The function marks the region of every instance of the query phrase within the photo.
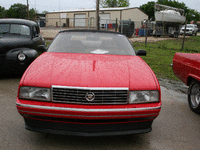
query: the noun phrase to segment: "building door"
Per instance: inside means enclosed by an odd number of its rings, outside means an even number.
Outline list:
[[[110,23],[110,14],[99,14],[100,18],[100,23],[101,27],[105,27],[106,24]]]
[[[75,27],[85,27],[86,25],[86,15],[80,14],[82,15],[78,14],[76,15],[75,16]]]

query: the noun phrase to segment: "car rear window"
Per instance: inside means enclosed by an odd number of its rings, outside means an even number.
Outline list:
[[[99,54],[105,54],[124,55],[135,55],[135,52],[133,48],[128,40],[125,36],[119,34],[98,32],[61,32],[55,39],[50,46],[48,50],[48,52],[55,52],[74,53],[78,53]]]

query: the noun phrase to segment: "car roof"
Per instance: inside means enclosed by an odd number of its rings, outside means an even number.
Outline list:
[[[0,23],[8,23],[8,24],[12,23],[17,24],[25,24],[30,26],[37,25],[37,23],[36,22],[24,19],[13,19],[7,18],[9,19],[0,19]]]
[[[87,32],[100,33],[107,33],[118,34],[122,34],[119,32],[110,31],[104,30],[98,30],[84,29],[73,29],[75,30],[72,29],[70,30],[64,30],[59,32],[59,33],[68,32]]]

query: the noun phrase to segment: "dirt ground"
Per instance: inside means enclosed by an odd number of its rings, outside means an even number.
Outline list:
[[[44,37],[46,39],[50,39],[50,40],[54,38],[59,32],[59,31],[71,29],[72,28],[50,28],[42,27],[41,29],[41,33],[42,37]],[[174,39],[175,38],[163,37],[148,37],[147,40],[147,42],[154,42],[166,40],[170,39]],[[133,37],[128,39],[131,41],[132,42],[145,42],[145,37],[137,37],[133,35]],[[186,36],[186,38],[188,37],[190,36]],[[183,37],[181,36],[180,36],[178,37]]]

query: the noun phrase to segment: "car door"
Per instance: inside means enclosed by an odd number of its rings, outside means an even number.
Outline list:
[[[32,39],[33,43],[33,48],[36,49],[37,49],[38,45],[41,45],[42,43],[42,39],[40,33],[39,26],[33,26],[33,31],[32,29],[33,35]]]

